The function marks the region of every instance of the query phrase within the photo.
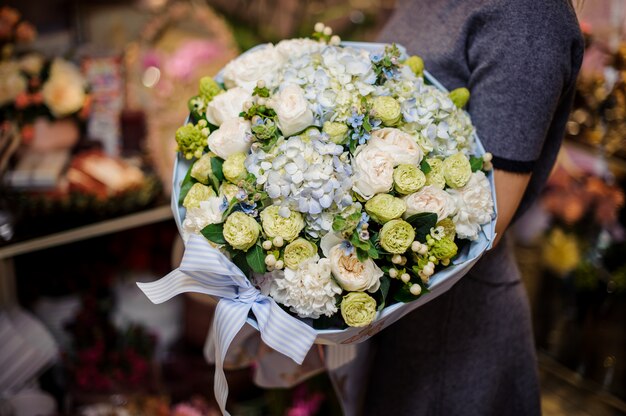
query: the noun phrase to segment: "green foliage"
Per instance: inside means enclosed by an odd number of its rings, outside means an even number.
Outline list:
[[[223,224],[219,224],[211,224],[207,226],[201,230],[201,234],[208,240],[217,244],[227,244],[223,234]]]
[[[246,257],[246,261],[251,270],[257,273],[266,273],[265,254],[263,249],[260,244],[256,244],[247,251],[245,255]]]
[[[430,229],[436,226],[437,220],[437,214],[433,213],[419,213],[409,217],[406,221],[414,227],[416,235],[415,239],[421,242],[425,242],[426,236],[430,234]]]

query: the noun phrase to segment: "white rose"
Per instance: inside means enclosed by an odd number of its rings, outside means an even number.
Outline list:
[[[258,80],[263,80],[271,90],[275,85],[277,73],[284,63],[284,59],[270,43],[261,48],[244,54],[227,64],[223,71],[223,75],[224,83],[227,88],[232,88],[237,86],[242,87],[251,92],[254,88]]]
[[[358,148],[352,161],[353,173],[353,190],[365,199],[369,199],[378,193],[385,193],[389,191],[393,184],[393,172],[394,164],[391,155],[378,147],[367,145]]]
[[[240,87],[236,87],[214,97],[212,101],[207,104],[206,115],[208,121],[215,126],[219,126],[227,120],[240,117],[238,116],[243,110],[243,106],[246,101],[250,101],[252,97],[249,91]]]
[[[18,95],[26,90],[27,86],[27,79],[21,75],[18,65],[13,62],[4,62],[0,64],[0,106],[8,104],[14,101]]]
[[[456,205],[454,200],[448,192],[433,186],[425,186],[418,191],[402,198],[408,207],[403,215],[405,219],[418,213],[429,212],[437,214],[438,221],[442,220],[455,213],[456,209]]]
[[[395,128],[384,128],[372,132],[368,145],[377,147],[391,156],[394,166],[401,164],[407,164],[416,165],[420,163],[423,157],[423,153],[416,141],[414,137],[407,133]]]
[[[330,253],[329,257],[330,261],[332,274],[343,289],[349,291],[367,291],[373,293],[380,287],[380,279],[384,274],[382,270],[376,265],[372,259],[368,259],[362,263],[358,258],[355,250],[352,246],[348,252],[344,247],[344,244],[339,244],[330,249]]]
[[[83,106],[86,98],[85,87],[86,83],[79,70],[75,65],[58,58],[52,62],[49,78],[42,88],[42,94],[44,102],[54,116],[60,118],[74,113],[80,110]]]
[[[278,117],[278,125],[282,133],[286,138],[299,132],[312,125],[314,118],[313,114],[305,97],[302,88],[295,84],[288,84],[283,87],[279,93],[272,98],[271,105]]]
[[[285,61],[295,59],[305,55],[310,55],[321,51],[326,45],[315,40],[304,38],[299,39],[291,39],[283,40],[276,44],[275,49]]]
[[[229,156],[236,153],[248,153],[252,141],[252,137],[250,122],[241,118],[234,118],[226,121],[216,130],[211,133],[208,138],[208,143],[209,149],[221,158],[225,160]]]
[[[478,234],[481,225],[490,222],[494,211],[494,205],[491,193],[490,185],[485,175],[482,171],[476,171],[472,176],[467,184],[462,188],[450,190],[450,194],[456,204],[457,210],[456,215],[452,218],[456,226],[457,237],[473,240],[478,239]]]

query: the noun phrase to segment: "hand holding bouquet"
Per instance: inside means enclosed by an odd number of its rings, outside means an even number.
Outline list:
[[[447,287],[460,278],[488,247],[493,235],[494,206],[490,178],[482,171],[490,169],[489,154],[482,155],[469,116],[462,109],[470,95],[465,88],[447,93],[424,69],[420,57],[408,57],[397,45],[341,44],[322,24],[311,39],[287,40],[254,48],[228,64],[216,78],[202,78],[199,95],[190,100],[191,121],[175,134],[180,155],[175,178],[175,210],[187,244],[186,258],[176,273],[142,288],[156,303],[188,289],[213,294],[238,305],[253,303],[246,311],[253,310],[264,342],[298,360],[303,355],[289,350],[301,342],[305,355],[312,341],[291,329],[272,339],[270,326],[297,326],[319,342],[357,342],[376,332],[368,329],[378,319],[378,330],[412,310],[398,308],[432,290],[437,276]],[[234,320],[220,322],[220,305],[215,320],[217,338]],[[277,305],[280,313],[262,313],[258,304]],[[230,281],[237,289],[225,294],[222,286]],[[341,334],[341,338],[323,338],[328,333]],[[224,353],[228,345],[217,348],[218,357]]]

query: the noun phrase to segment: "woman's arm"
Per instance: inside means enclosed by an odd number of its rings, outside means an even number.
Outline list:
[[[502,235],[510,223],[520,203],[531,177],[531,173],[516,173],[494,169],[494,179],[495,183],[498,214],[496,225],[496,238],[494,242],[494,246],[498,244]]]

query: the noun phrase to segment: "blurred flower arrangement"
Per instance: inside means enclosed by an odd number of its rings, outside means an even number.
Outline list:
[[[600,282],[622,288],[626,282],[617,283],[626,277],[626,273],[614,274],[605,269],[604,256],[608,249],[620,243],[624,238],[624,230],[619,221],[619,212],[624,206],[625,199],[623,190],[607,180],[589,173],[580,171],[575,172],[566,168],[568,161],[560,163],[553,173],[541,198],[541,204],[550,216],[551,222],[546,235],[542,252],[542,259],[547,269],[560,276],[573,276],[576,290],[591,290],[597,288]],[[621,260],[626,272],[626,259]]]
[[[151,386],[152,372],[151,364],[155,342],[155,338],[140,326],[130,326],[124,331],[120,331],[112,325],[108,316],[108,303],[94,296],[86,296],[83,300],[82,309],[78,312],[74,321],[68,328],[73,340],[73,348],[66,356],[66,362],[72,382],[79,390],[89,392],[106,393],[126,389],[139,389]]]

